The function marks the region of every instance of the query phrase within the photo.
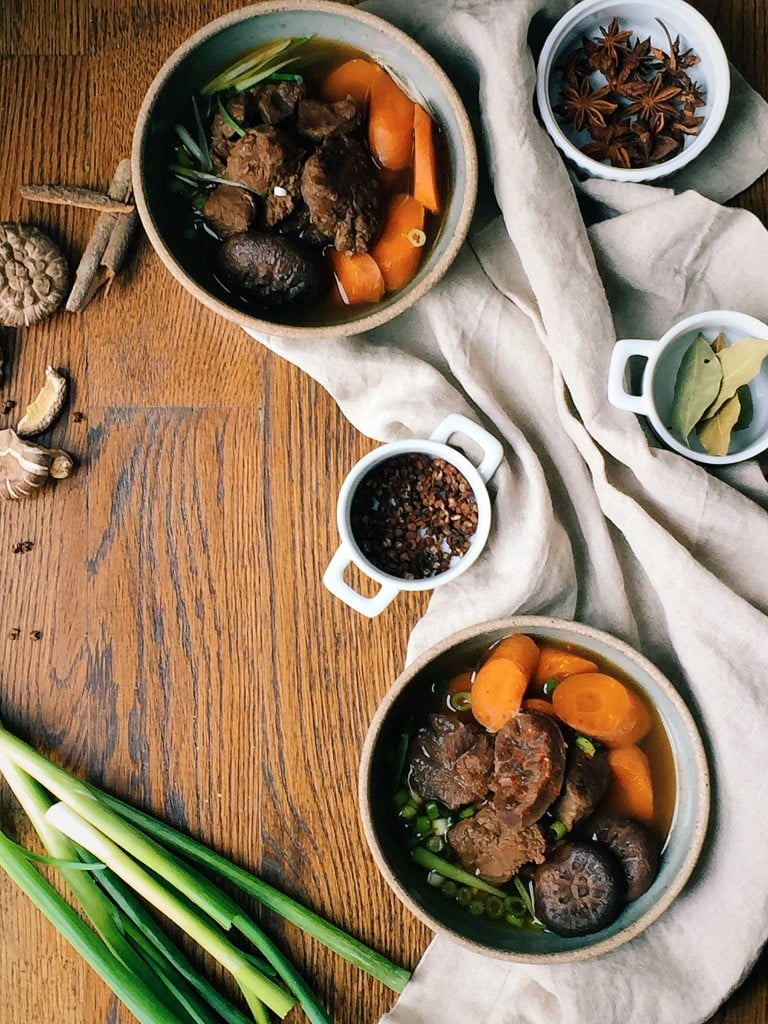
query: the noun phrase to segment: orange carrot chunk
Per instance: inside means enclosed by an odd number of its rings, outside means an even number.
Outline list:
[[[373,84],[380,77],[389,77],[379,65],[371,61],[356,58],[343,63],[331,72],[322,83],[320,89],[323,99],[330,102],[334,102],[349,98],[361,106],[365,106],[368,102]]]
[[[652,820],[654,812],[654,797],[650,766],[647,756],[639,747],[632,745],[625,747],[610,749],[607,754],[609,769],[609,785],[600,807],[608,812],[633,818],[649,824]]]
[[[596,672],[571,675],[560,682],[553,694],[553,706],[558,717],[572,728],[610,746],[625,746],[635,743],[647,733],[651,724],[650,715],[641,699],[631,690],[617,679],[605,674]]]
[[[371,82],[368,127],[368,141],[371,152],[378,165],[391,170],[403,170],[411,166],[413,157],[414,113],[415,104],[396,84],[388,74],[384,73]]]
[[[517,662],[500,657],[495,659],[489,659],[478,671],[473,684],[471,694],[471,710],[476,721],[490,731],[496,732],[515,714],[519,711],[529,678]]]
[[[413,196],[427,209],[434,213],[440,212],[440,202],[437,169],[437,157],[433,121],[429,114],[419,105],[415,105],[414,114]]]
[[[523,712],[544,714],[554,718],[556,717],[553,705],[550,701],[540,698],[527,698],[522,701],[521,709]]]
[[[538,685],[542,685],[549,679],[564,680],[568,675],[587,672],[593,673],[597,671],[597,664],[575,653],[546,645],[542,645],[540,649],[540,657],[534,680]]]
[[[525,634],[514,634],[503,639],[491,650],[488,660],[500,657],[508,658],[518,663],[523,670],[529,677],[533,675],[539,662],[539,647],[531,637]]]
[[[369,253],[349,254],[331,250],[329,256],[339,292],[344,303],[348,305],[379,302],[385,293],[385,283],[380,268]]]
[[[421,259],[424,236],[423,228],[425,215],[423,206],[411,196],[400,194],[393,197],[390,202],[385,228],[378,241],[371,251],[371,255],[378,265],[383,276],[387,291],[392,291],[404,287],[415,275]]]

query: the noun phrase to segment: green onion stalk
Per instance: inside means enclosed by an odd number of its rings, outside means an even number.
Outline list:
[[[270,1012],[283,1018],[298,1000],[312,1024],[330,1024],[330,1018],[303,977],[264,932],[217,884],[202,874],[194,864],[214,872],[399,993],[411,975],[288,896],[193,839],[81,781],[55,765],[0,725],[0,768],[48,852],[47,857],[31,853],[0,832],[0,865],[97,971],[143,1024],[248,1024],[249,1019],[268,1024]],[[251,1019],[220,995],[192,965],[146,910],[144,900],[177,925],[231,973],[253,1014]],[[41,860],[57,866],[90,927],[50,885],[34,865]],[[234,931],[247,939],[262,956],[253,956],[232,943],[227,934]]]

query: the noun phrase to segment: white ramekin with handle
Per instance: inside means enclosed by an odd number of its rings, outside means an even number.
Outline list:
[[[467,570],[478,558],[486,543],[491,527],[491,504],[487,484],[502,461],[503,451],[501,443],[487,431],[471,420],[459,414],[451,414],[444,419],[428,439],[406,439],[385,444],[366,455],[353,467],[341,487],[337,505],[337,521],[341,543],[324,574],[323,581],[328,590],[355,610],[371,618],[380,614],[400,592],[429,590],[450,582]],[[463,475],[473,492],[477,507],[477,526],[468,549],[451,567],[436,575],[418,579],[403,579],[383,571],[368,558],[356,541],[351,523],[351,511],[356,489],[374,467],[396,456],[413,453],[423,454],[433,459],[442,459],[455,467]],[[381,586],[378,592],[370,597],[361,594],[344,580],[344,574],[352,563]],[[447,442],[456,434],[462,434],[479,446],[482,456],[477,465]]]

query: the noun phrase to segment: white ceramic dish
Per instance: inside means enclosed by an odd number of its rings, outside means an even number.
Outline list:
[[[182,45],[166,61],[151,84],[138,115],[133,141],[132,170],[137,210],[151,244],[170,273],[201,303],[240,325],[254,335],[275,334],[281,337],[322,341],[332,329],[335,336],[367,331],[389,320],[415,303],[442,277],[458,253],[469,227],[477,190],[477,159],[473,134],[466,111],[451,81],[433,58],[402,31],[371,13],[327,0],[268,0],[230,13],[205,26]],[[450,192],[439,235],[413,281],[372,307],[361,307],[358,315],[303,325],[281,323],[279,313],[270,320],[229,301],[222,289],[217,290],[213,275],[197,265],[195,253],[179,239],[174,226],[174,209],[169,203],[169,170],[175,143],[174,124],[188,120],[191,98],[201,85],[249,50],[269,40],[309,35],[332,40],[363,50],[392,68],[428,105],[442,133],[450,165]]]
[[[693,718],[675,688],[653,664],[627,644],[588,625],[552,618],[519,616],[495,620],[470,627],[443,640],[422,655],[400,675],[376,711],[364,743],[359,774],[359,796],[365,835],[381,874],[400,900],[428,927],[477,952],[505,960],[539,964],[554,964],[579,961],[612,951],[642,933],[670,907],[690,877],[706,838],[710,804],[709,774],[704,749]],[[674,764],[675,804],[669,835],[654,883],[640,898],[626,905],[619,917],[603,931],[577,938],[564,938],[552,933],[509,929],[464,911],[426,882],[426,873],[411,862],[393,806],[397,772],[394,763],[408,720],[423,720],[425,700],[434,699],[431,686],[454,671],[458,659],[476,656],[506,635],[521,632],[539,638],[574,644],[609,662],[631,679],[655,706],[668,738]]]
[[[337,507],[337,521],[341,542],[323,577],[323,583],[334,595],[359,612],[369,617],[378,616],[401,591],[424,591],[451,582],[468,569],[480,555],[487,540],[491,524],[491,503],[486,485],[497,469],[503,457],[503,449],[500,442],[476,423],[458,414],[451,414],[438,426],[429,439],[411,439],[392,442],[375,449],[356,464],[346,478],[340,490]],[[405,580],[382,571],[363,552],[355,539],[351,524],[351,510],[356,489],[373,467],[395,456],[407,453],[420,453],[449,462],[461,472],[471,487],[477,503],[478,524],[469,549],[454,565],[438,575],[421,579]],[[381,586],[373,597],[365,597],[344,581],[344,574],[351,562]],[[483,453],[482,459],[477,466],[446,442],[456,433],[464,434],[478,444]]]
[[[669,176],[696,158],[709,144],[719,129],[727,108],[730,90],[730,75],[727,57],[719,38],[707,19],[683,0],[582,0],[557,22],[546,41],[539,59],[536,92],[539,109],[544,125],[555,143],[568,160],[589,176],[621,181],[648,182]],[[668,161],[642,168],[621,168],[597,161],[583,154],[580,147],[591,140],[586,130],[579,133],[558,118],[553,109],[561,102],[560,91],[562,77],[558,69],[565,57],[580,44],[582,37],[600,38],[599,27],[607,27],[613,16],[618,16],[622,29],[631,29],[635,39],[651,38],[652,44],[668,51],[669,45],[658,18],[665,23],[673,40],[680,34],[682,51],[691,48],[701,57],[701,62],[690,69],[690,77],[702,86],[707,103],[695,112],[705,119],[697,136],[686,136],[683,149]],[[606,83],[596,72],[593,77],[596,87]]]
[[[688,447],[667,429],[674,397],[675,382],[683,356],[697,335],[702,332],[711,342],[721,330],[730,344],[744,337],[768,338],[768,325],[753,317],[735,311],[715,310],[694,315],[677,323],[658,340],[622,339],[614,346],[609,369],[608,400],[618,408],[647,417],[657,435],[671,449],[697,462],[715,466],[743,461],[754,457],[768,448],[768,360],[764,360],[760,371],[750,385],[754,412],[750,426],[733,433],[729,455],[715,456],[706,453],[693,432]],[[626,390],[626,374],[628,362],[633,356],[645,359],[639,394],[633,394]]]

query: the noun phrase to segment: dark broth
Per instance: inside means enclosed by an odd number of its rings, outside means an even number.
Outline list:
[[[169,200],[171,216],[164,218],[170,246],[188,273],[216,298],[250,315],[281,324],[300,326],[324,326],[359,318],[377,307],[380,303],[344,304],[334,283],[326,295],[307,303],[286,304],[270,308],[245,295],[232,291],[213,272],[213,257],[219,241],[205,225],[200,214],[191,207],[192,194],[215,188],[213,184],[192,189],[185,188],[169,171]],[[319,98],[320,83],[337,67],[351,59],[372,60],[369,54],[353,46],[323,38],[311,38],[302,48],[302,60],[288,69],[304,77],[307,99]],[[394,195],[412,192],[412,169],[395,172],[377,169],[385,207]],[[445,137],[435,121],[435,139],[440,192],[444,211],[447,206],[450,186],[450,162]],[[424,232],[427,240],[422,248],[420,266],[424,265],[439,236],[444,213],[435,214],[425,209]],[[191,98],[180,119],[190,133],[197,137]],[[366,115],[362,127],[355,134],[373,160],[365,138]],[[381,303],[387,302],[398,292],[387,292]]]

